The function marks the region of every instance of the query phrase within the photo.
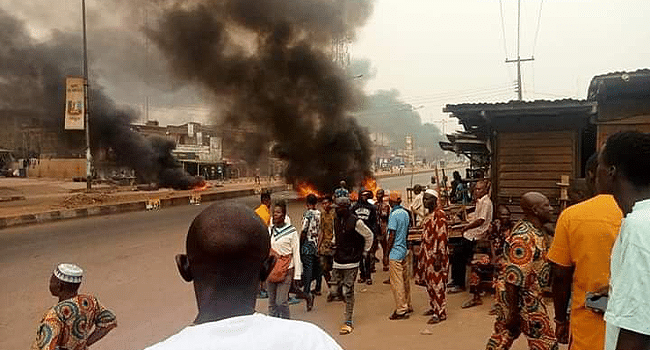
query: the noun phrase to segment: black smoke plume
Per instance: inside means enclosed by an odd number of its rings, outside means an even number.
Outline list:
[[[257,140],[246,140],[241,146],[249,150],[249,160],[255,161],[264,143],[274,142],[273,153],[288,163],[285,175],[291,183],[310,182],[323,192],[330,192],[341,178],[357,184],[370,173],[371,147],[366,131],[349,114],[358,108],[361,95],[354,86],[352,80],[328,55],[333,39],[353,39],[355,28],[363,24],[372,10],[371,2],[367,0],[334,1],[330,0],[206,0],[164,9],[158,24],[147,30],[147,34],[167,58],[178,77],[206,87],[217,96],[228,101],[230,106],[224,123],[229,126],[240,126],[256,129],[260,136]]]
[[[83,154],[84,144],[84,132],[64,130],[65,77],[69,75],[81,76],[81,36],[62,32],[55,32],[47,42],[37,42],[28,34],[23,23],[0,9],[0,119],[18,109],[31,115],[41,127],[56,133],[60,140],[59,148],[55,152],[60,155],[75,155]],[[90,119],[91,147],[95,155],[101,149],[114,154],[117,163],[134,169],[139,181],[145,183],[156,182],[162,187],[186,189],[199,184],[203,180],[188,176],[173,158],[171,151],[174,147],[174,142],[162,139],[146,138],[130,129],[130,124],[137,116],[133,111],[118,108],[114,102],[104,93],[101,87],[91,81],[89,94],[90,98]]]

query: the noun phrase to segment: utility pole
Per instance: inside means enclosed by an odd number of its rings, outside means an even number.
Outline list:
[[[89,109],[88,67],[87,48],[86,21],[86,11],[85,0],[82,0],[82,15],[83,37],[83,64],[84,86],[84,102],[85,106],[84,111],[84,121],[86,141],[86,178],[87,190],[92,189],[92,157],[90,145]]]
[[[517,59],[510,60],[508,59],[505,60],[506,63],[512,63],[517,62],[517,87],[516,85],[518,96],[518,100],[521,101],[523,100],[522,87],[521,66],[521,62],[529,61],[533,61],[535,57],[526,58],[522,59],[520,56],[520,35],[521,13],[521,0],[518,0],[518,10],[517,33]]]

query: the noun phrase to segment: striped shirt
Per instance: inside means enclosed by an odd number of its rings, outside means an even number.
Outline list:
[[[300,239],[297,231],[294,226],[285,223],[283,226],[279,227],[273,226],[269,229],[271,237],[271,248],[276,251],[280,255],[287,255],[292,254],[292,260],[289,266],[289,269],[294,268],[294,279],[301,279],[302,271],[302,264],[300,258]]]

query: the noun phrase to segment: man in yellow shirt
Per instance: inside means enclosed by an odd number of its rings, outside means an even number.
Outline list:
[[[269,191],[262,191],[260,198],[261,204],[255,210],[255,212],[265,224],[268,227],[270,224],[271,213],[270,212],[271,199],[271,195]]]
[[[555,236],[547,258],[553,263],[554,274],[553,292],[555,311],[556,335],[560,343],[570,343],[569,350],[604,349],[605,323],[602,315],[585,307],[586,293],[600,291],[609,284],[610,254],[621,224],[622,212],[612,196],[601,194],[566,209],[562,212],[557,222]],[[593,190],[594,184],[596,157],[587,161],[587,182]],[[571,298],[571,308],[570,321],[566,311]],[[606,193],[606,189],[598,188],[598,193]]]

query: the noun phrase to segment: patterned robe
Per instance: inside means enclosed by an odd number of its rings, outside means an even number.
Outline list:
[[[110,311],[100,304],[94,296],[80,294],[72,298],[60,302],[49,310],[44,316],[37,330],[36,338],[31,348],[33,350],[56,350],[60,349],[73,350],[83,350],[87,349],[86,340],[95,328],[106,328],[111,329],[117,326],[115,315]]]
[[[543,232],[527,221],[521,220],[513,227],[511,236],[506,239],[504,250],[505,267],[496,284],[497,316],[493,333],[487,344],[486,350],[500,350],[509,349],[519,334],[512,334],[505,327],[506,317],[509,313],[506,298],[506,283],[512,284],[520,288],[519,297],[519,312],[521,321],[520,328],[528,340],[529,348],[539,350],[558,350],[558,345],[552,325],[542,297],[542,289],[549,284],[550,274],[550,265],[546,259],[546,254],[548,247]]]
[[[434,315],[441,319],[446,319],[447,315],[446,296],[446,288],[449,276],[449,259],[448,250],[447,219],[443,209],[437,208],[434,213],[426,216],[422,223],[423,228],[422,243],[420,250],[418,265],[418,269],[419,277],[425,285],[430,298],[430,305],[434,312]]]

